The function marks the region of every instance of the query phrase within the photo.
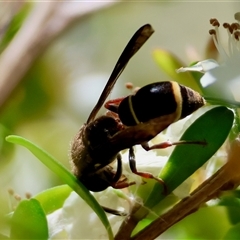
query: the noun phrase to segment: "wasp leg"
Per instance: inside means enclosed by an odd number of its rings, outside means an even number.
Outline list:
[[[116,189],[120,189],[128,187],[137,183],[133,182],[128,182],[128,179],[124,176],[122,174],[122,161],[121,156],[119,153],[117,156],[117,170],[113,179],[112,178],[111,186]]]
[[[148,143],[149,142],[145,142],[140,145],[147,151],[154,149],[162,149],[170,147],[176,145],[181,145],[192,144],[207,145],[206,141],[187,141],[184,140],[175,142],[168,141],[157,144],[154,145],[150,147]]]
[[[117,157],[117,170],[113,179],[113,182],[118,182],[120,178],[122,175],[122,159],[120,154],[118,154]]]
[[[141,172],[137,170],[136,165],[136,163],[134,151],[132,146],[129,150],[129,163],[131,170],[133,173],[142,177],[145,178],[155,179],[157,181],[162,185],[164,189],[164,193],[167,193],[167,188],[164,181],[160,178],[153,176],[151,173],[147,172]]]

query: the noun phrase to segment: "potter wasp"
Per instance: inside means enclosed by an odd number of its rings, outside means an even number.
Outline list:
[[[141,144],[144,149],[149,150],[156,148],[162,148],[172,144],[161,143],[150,147],[148,142],[171,124],[187,116],[205,104],[204,100],[196,91],[172,81],[152,83],[141,88],[135,94],[122,98],[111,100],[105,103],[106,100],[120,75],[133,55],[137,52],[148,39],[154,31],[150,25],[146,24],[139,29],[132,37],[119,58],[96,105],[93,109],[88,118],[86,123],[82,126],[72,142],[71,155],[72,160],[73,172],[80,181],[91,191],[97,192],[104,190],[111,185],[114,188],[125,188],[135,183],[129,181],[122,173],[122,163],[120,151],[125,149],[129,149],[129,162],[132,172],[146,178],[152,178],[164,185],[164,182],[150,173],[144,172],[139,172],[136,167],[135,158],[133,148],[134,145]],[[97,117],[98,112],[104,104],[109,111],[104,115]],[[117,166],[116,171],[110,164],[116,160]]]

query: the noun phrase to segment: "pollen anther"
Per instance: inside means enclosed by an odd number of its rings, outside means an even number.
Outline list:
[[[239,22],[230,23],[232,24],[227,23],[223,23],[223,27],[227,30],[228,36],[228,52],[226,52],[221,43],[220,39],[219,28],[220,24],[218,20],[215,18],[210,19],[210,23],[213,27],[214,25],[214,29],[209,30],[209,34],[212,35],[213,40],[215,45],[221,56],[225,58],[226,60],[230,56],[237,52],[239,52],[240,46],[239,47],[240,33],[240,12],[239,12],[235,14],[235,19]]]

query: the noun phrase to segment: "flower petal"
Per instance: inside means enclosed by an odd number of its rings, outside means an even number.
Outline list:
[[[187,67],[182,67],[176,70],[177,72],[177,73],[189,71],[194,71],[204,73],[219,66],[219,65],[215,60],[211,59],[206,59],[208,60],[201,61],[191,66]]]

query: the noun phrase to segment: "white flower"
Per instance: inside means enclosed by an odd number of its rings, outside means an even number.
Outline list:
[[[65,229],[64,230],[65,226],[63,219],[62,213],[62,209],[58,209],[52,213],[48,215],[47,214],[48,227],[49,231],[49,235],[50,239],[68,239],[68,235]]]
[[[222,44],[219,31],[220,25],[219,21],[216,19],[211,19],[210,22],[214,29],[212,29],[208,32],[212,35],[213,40],[222,60],[221,64],[219,64],[214,60],[210,59],[199,62],[191,67],[181,68],[177,70],[177,72],[192,71],[196,71],[200,72],[205,73],[200,80],[202,87],[206,89],[210,89],[214,97],[219,96],[224,99],[230,99],[232,98],[229,87],[234,92],[234,88],[236,88],[236,84],[240,84],[240,19],[240,11],[233,16],[238,21],[231,24],[227,23],[224,23],[223,26],[226,30],[228,35],[228,46],[226,51]],[[235,94],[239,94],[236,90]]]
[[[107,239],[108,237],[106,230],[99,218],[87,204],[84,200],[79,197],[75,192],[72,192],[65,202],[62,208],[47,216],[48,220],[49,230],[50,239]],[[108,207],[121,206],[127,205],[126,200],[119,198],[110,188],[98,194],[94,195],[100,203],[104,202],[103,205]],[[108,219],[112,227],[114,233],[116,233],[118,229],[124,218],[110,214],[109,213]]]

